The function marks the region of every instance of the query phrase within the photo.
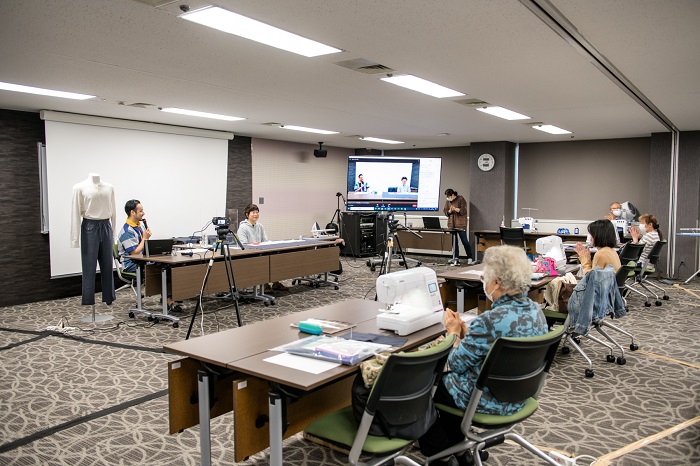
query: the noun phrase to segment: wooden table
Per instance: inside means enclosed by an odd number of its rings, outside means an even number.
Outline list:
[[[357,325],[352,331],[394,335],[377,327],[376,320],[380,304],[369,300],[353,299],[324,307],[296,313],[214,334],[166,345],[164,349],[168,352],[185,356],[185,359],[169,363],[168,377],[169,383],[170,433],[175,433],[200,423],[201,465],[211,465],[210,418],[234,410],[234,453],[236,463],[270,446],[270,466],[281,466],[283,462],[282,440],[300,431],[312,420],[350,404],[352,377],[359,367],[342,365],[317,375],[264,361],[279,353],[268,349],[308,336],[291,327],[291,323],[310,318],[322,318],[346,321]],[[437,324],[407,336],[408,340],[401,349],[412,349],[433,339],[444,332],[443,324]],[[210,395],[216,398],[212,404]],[[288,404],[290,398],[297,401]]]
[[[237,288],[240,289],[277,281],[322,273],[337,270],[339,262],[339,250],[333,242],[318,240],[306,240],[302,242],[283,243],[274,247],[268,247],[248,245],[245,249],[229,248],[234,278]],[[160,294],[164,297],[168,294],[168,271],[170,271],[170,286],[172,299],[177,301],[197,296],[200,292],[204,276],[212,258],[212,253],[203,254],[147,257],[140,255],[130,255],[130,259],[142,264],[146,280],[145,295],[150,296]],[[204,291],[204,295],[230,291],[223,255],[218,251],[211,264],[212,268]],[[167,313],[167,300],[163,298],[162,313],[155,313],[143,310],[140,294],[137,293],[137,308],[130,309],[130,313],[143,313],[150,317],[172,320],[175,328],[180,319]],[[142,282],[141,267],[137,267],[137,290]]]

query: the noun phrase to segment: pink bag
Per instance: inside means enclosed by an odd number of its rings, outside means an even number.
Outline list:
[[[543,256],[537,258],[535,265],[534,272],[538,273],[542,273],[546,276],[550,276],[554,277],[559,275],[556,270],[556,264],[555,260],[549,257],[541,257]]]

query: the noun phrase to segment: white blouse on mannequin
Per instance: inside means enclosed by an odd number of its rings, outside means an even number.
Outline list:
[[[71,236],[70,234],[71,247],[78,248],[80,239],[81,224],[82,218],[98,220],[110,219],[113,230],[116,223],[116,207],[114,190],[113,186],[100,180],[100,175],[95,173],[90,173],[87,179],[78,183],[73,186],[73,196],[71,218]]]

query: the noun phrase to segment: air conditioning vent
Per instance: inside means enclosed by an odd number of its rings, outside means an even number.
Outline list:
[[[388,67],[362,58],[348,60],[334,63],[337,65],[351,70],[365,74],[382,74],[391,73],[396,71]]]

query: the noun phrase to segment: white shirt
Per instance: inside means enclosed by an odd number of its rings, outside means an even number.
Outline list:
[[[71,247],[78,248],[79,244],[82,218],[97,220],[111,219],[113,230],[116,223],[116,212],[114,188],[111,184],[100,181],[99,176],[92,174],[89,178],[73,186],[73,194],[71,214],[71,232],[70,237]]]

